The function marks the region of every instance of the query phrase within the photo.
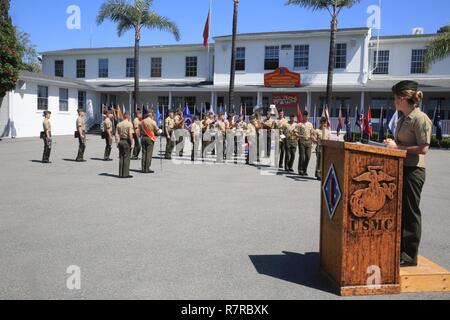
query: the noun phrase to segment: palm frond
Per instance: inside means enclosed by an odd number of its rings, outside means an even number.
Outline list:
[[[334,6],[339,9],[342,8],[349,8],[356,4],[360,2],[360,0],[288,0],[285,5],[297,5],[304,8],[314,10],[312,11],[327,9],[331,8]]]
[[[148,15],[144,16],[142,22],[142,26],[143,26],[150,29],[156,29],[162,31],[167,31],[172,33],[177,41],[181,40],[180,39],[180,32],[178,26],[173,22],[167,18],[161,16],[154,12],[150,12]]]
[[[432,64],[445,58],[450,56],[450,32],[446,32],[441,34],[440,34],[427,46],[426,50],[426,54],[424,60],[424,62],[426,69],[429,69]]]
[[[109,0],[102,4],[102,5],[97,16],[97,24],[101,24],[107,19],[108,19],[114,22],[121,23],[125,23],[126,20],[130,23],[134,23],[132,18],[133,12],[133,7],[127,3],[123,0]]]

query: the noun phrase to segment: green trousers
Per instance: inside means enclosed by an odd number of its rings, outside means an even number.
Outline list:
[[[130,176],[129,171],[130,163],[131,143],[127,140],[123,139],[118,143],[120,161],[119,159],[119,177],[126,177]]]
[[[134,145],[133,154],[132,158],[136,160],[137,160],[141,151],[141,145],[139,137],[138,138],[136,134],[133,135],[134,139]]]
[[[421,238],[421,211],[419,207],[420,203],[422,190],[426,177],[426,172],[424,168],[412,167],[404,167],[403,190],[402,230],[401,257],[404,261],[416,263],[417,261],[418,251]]]
[[[44,148],[42,160],[44,162],[49,161],[51,152],[52,143],[52,139],[45,138],[43,139],[44,143]]]
[[[322,163],[323,159],[322,154],[322,147],[321,145],[317,145],[316,150],[316,155],[317,159],[316,164],[316,170],[315,174],[316,178],[321,179],[322,177]]]
[[[167,159],[171,159],[173,150],[175,145],[171,138],[170,137],[166,137],[166,143],[165,158]]]
[[[142,172],[145,173],[149,173],[150,171],[152,160],[153,155],[154,143],[149,137],[143,137],[142,140]]]
[[[312,146],[312,141],[310,140],[302,140],[298,142],[299,148],[299,153],[298,172],[301,174],[307,174],[307,171],[311,156]]]
[[[78,138],[79,142],[79,146],[76,160],[78,160],[80,161],[84,159],[84,154],[86,147],[86,134],[87,133],[83,132],[83,138],[80,137]]]
[[[106,143],[104,155],[104,160],[108,160],[110,158],[112,147],[112,139],[109,139],[107,136],[105,139],[105,145]]]
[[[286,139],[282,139],[280,142],[279,147],[280,148],[279,153],[279,167],[280,169],[284,167],[285,165],[284,158],[285,160],[286,146]]]
[[[285,162],[285,169],[288,170],[293,170],[294,160],[295,162],[295,157],[297,149],[297,141],[295,140],[291,140],[287,139],[286,142]]]

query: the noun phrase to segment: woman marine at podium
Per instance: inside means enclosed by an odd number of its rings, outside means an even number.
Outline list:
[[[384,141],[385,147],[406,150],[407,154],[404,164],[403,197],[402,226],[401,258],[400,267],[417,266],[418,249],[421,237],[421,212],[419,207],[420,203],[422,189],[425,182],[425,156],[428,152],[431,141],[432,129],[432,122],[427,115],[420,110],[419,105],[423,97],[423,93],[418,90],[418,83],[413,81],[403,81],[398,83],[392,88],[395,98],[395,107],[399,114],[399,119],[397,123],[395,134],[395,141],[390,139]]]

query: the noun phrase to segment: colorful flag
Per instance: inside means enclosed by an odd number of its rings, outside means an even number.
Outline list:
[[[161,125],[161,115],[159,105],[156,110],[155,117],[155,119],[157,123],[158,129]]]
[[[122,121],[124,119],[124,115],[122,111],[120,106],[117,106],[117,116],[118,120]]]
[[[313,123],[314,128],[317,128],[316,113],[317,115],[316,111],[317,113],[317,107],[318,106],[314,105],[313,121]]]
[[[297,122],[299,123],[303,123],[303,117],[300,106],[299,105],[298,103],[297,105]]]
[[[440,113],[440,107],[436,107],[434,114],[433,120],[433,124],[436,128],[436,138],[439,142],[440,141],[443,139],[442,128]]]
[[[337,131],[337,136],[339,136],[341,131],[343,128],[343,121],[342,112],[342,108],[340,107],[339,111],[339,115]]]
[[[209,44],[210,28],[210,23],[211,11],[211,7],[208,12],[208,14],[204,29],[203,36],[203,40],[204,38],[203,44],[205,48],[209,48]]]
[[[396,111],[391,118],[389,122],[389,129],[391,134],[394,135],[395,135],[397,125],[398,117],[398,111]]]
[[[322,117],[326,119],[326,124],[327,128],[330,128],[331,127],[329,114],[328,107],[326,104],[323,110]]]
[[[364,119],[364,133],[366,133],[369,137],[370,139],[372,136],[372,130],[371,113],[371,109],[370,104],[368,110],[367,115]]]
[[[183,113],[184,123],[184,128],[187,130],[189,130],[192,124],[192,119],[189,107],[186,103],[186,106]]]
[[[115,120],[116,118],[117,120],[117,114],[115,109],[113,105],[111,109],[111,110]]]
[[[345,122],[346,126],[346,131],[347,141],[352,141],[353,139],[351,124],[350,117],[350,110],[348,106]]]
[[[209,114],[210,112],[214,117],[215,113],[216,112],[214,112],[212,104],[210,106]]]
[[[384,120],[383,107],[381,110],[380,120],[379,135],[379,142],[383,142],[385,138]]]

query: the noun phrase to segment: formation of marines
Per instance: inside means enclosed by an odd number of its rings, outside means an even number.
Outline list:
[[[144,116],[139,109],[132,121],[130,113],[125,113],[122,121],[116,124],[116,119],[110,110],[105,110],[101,127],[102,137],[105,141],[104,161],[112,161],[111,154],[114,138],[119,151],[119,178],[130,178],[129,169],[131,160],[138,160],[141,153],[141,161],[142,173],[155,173],[151,169],[154,147],[158,136],[165,136],[166,142],[164,158],[170,161],[175,150],[177,156],[183,157],[186,137],[192,143],[191,161],[201,160],[205,161],[209,155],[216,157],[218,163],[222,163],[226,160],[233,160],[237,163],[239,156],[245,156],[245,164],[250,165],[256,165],[261,162],[261,155],[270,158],[275,149],[280,153],[275,156],[279,159],[278,164],[279,169],[291,173],[295,171],[293,167],[298,148],[299,159],[297,172],[301,176],[308,176],[308,168],[313,148],[316,144],[317,163],[315,177],[321,180],[321,141],[330,139],[331,134],[328,128],[326,119],[321,119],[320,127],[316,130],[309,120],[308,111],[303,112],[303,121],[297,122],[296,117],[292,115],[287,120],[283,110],[270,110],[264,119],[260,111],[251,116],[247,124],[244,114],[236,118],[233,114],[227,115],[220,113],[215,116],[212,112],[193,117],[193,121],[185,122],[182,109],[170,110],[162,125],[163,129],[159,128],[153,111],[147,112]],[[76,162],[85,162],[84,155],[86,147],[86,133],[84,121],[84,111],[80,109],[77,116],[75,136],[79,144]],[[52,112],[45,111],[44,116],[42,137],[44,144],[43,163],[50,163],[51,146],[52,142],[50,117]],[[275,142],[279,143],[278,148],[274,148]]]

